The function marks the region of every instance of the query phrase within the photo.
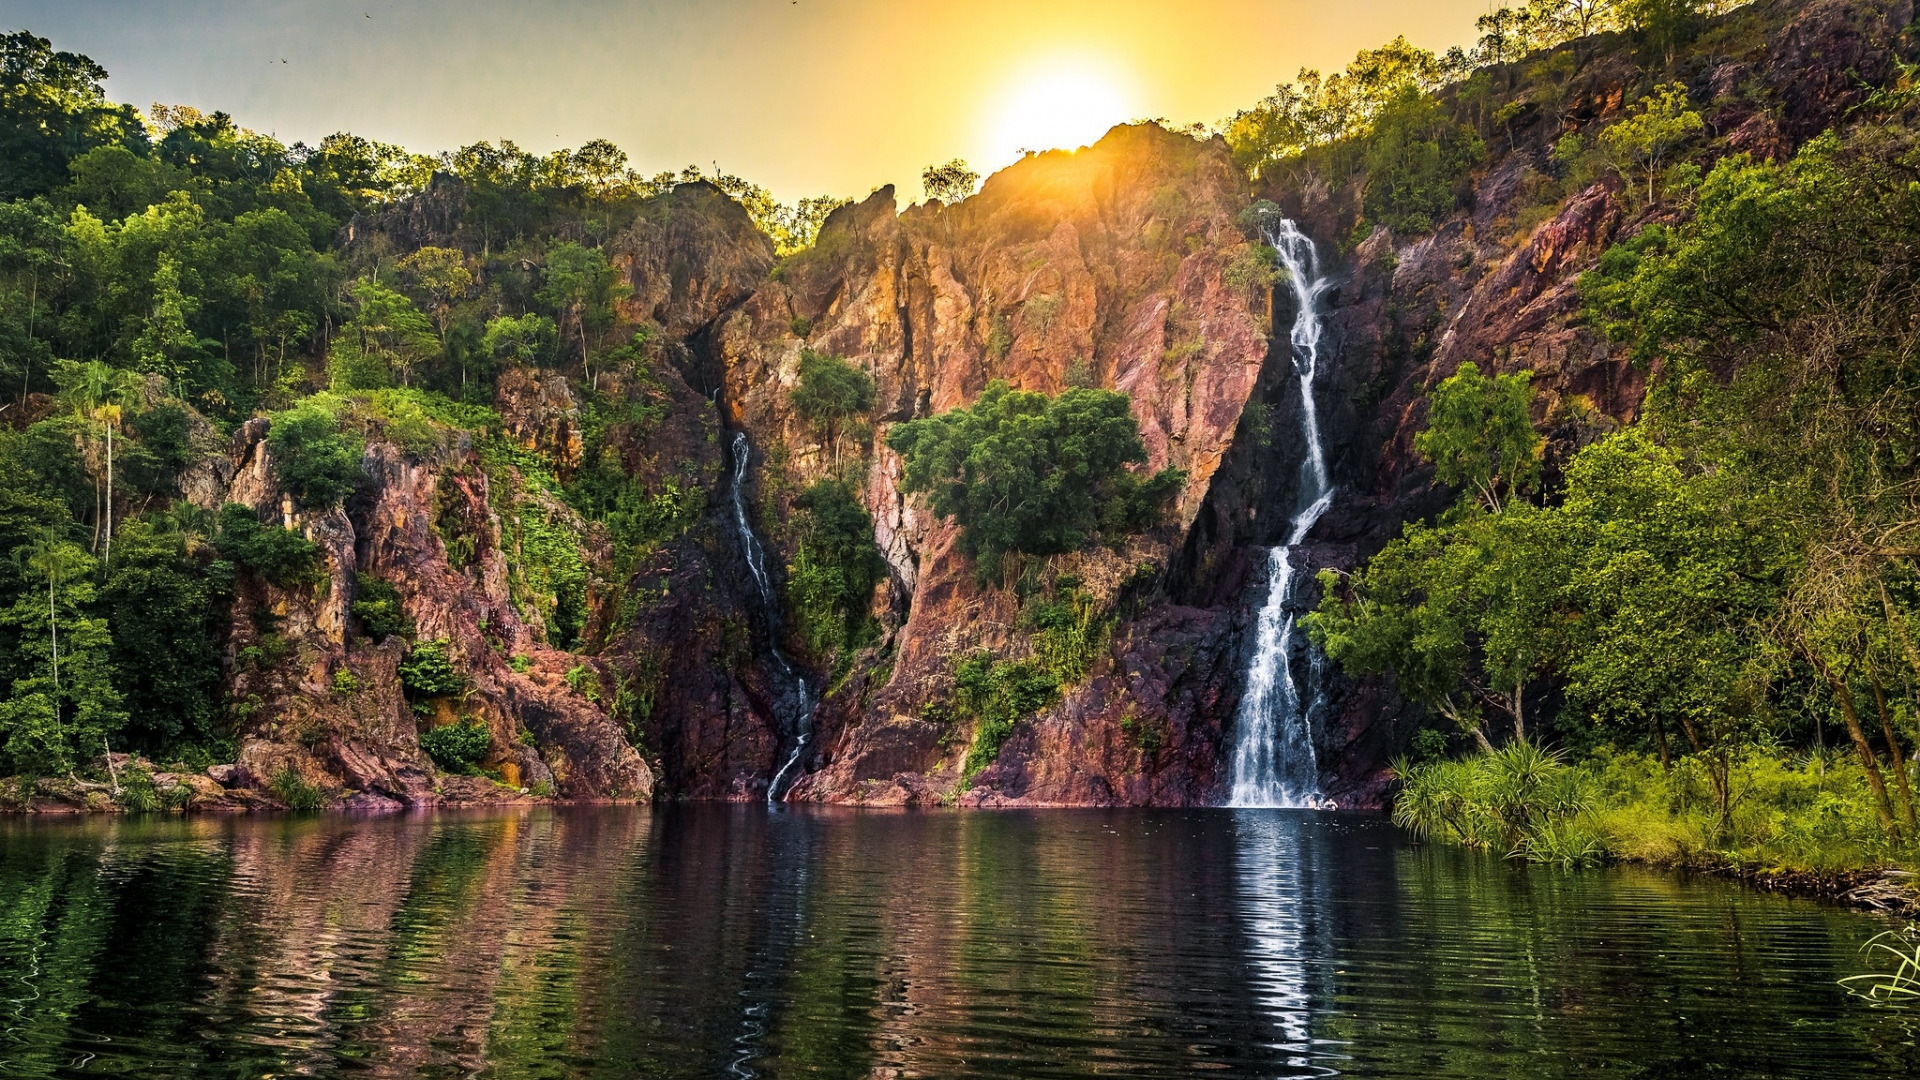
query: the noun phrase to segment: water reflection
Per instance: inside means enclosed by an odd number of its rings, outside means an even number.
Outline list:
[[[1440,849],[1414,849],[1377,820],[1278,811],[1000,814],[843,814],[719,807],[573,810],[385,819],[0,822],[0,1076],[742,1077],[1083,1077],[1097,1075],[1556,1077],[1599,1071],[1792,1077],[1911,1072],[1920,1062],[1899,1025],[1856,1008],[1831,984],[1878,925],[1860,916],[1650,873],[1534,873]]]

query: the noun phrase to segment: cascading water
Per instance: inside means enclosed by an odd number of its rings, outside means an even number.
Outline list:
[[[1292,549],[1303,542],[1332,502],[1334,493],[1327,472],[1314,395],[1323,331],[1319,300],[1331,283],[1321,275],[1315,246],[1293,221],[1283,219],[1266,237],[1286,270],[1297,310],[1291,332],[1291,358],[1299,382],[1306,451],[1300,466],[1298,510],[1291,520],[1286,543],[1270,550],[1268,596],[1258,616],[1255,648],[1236,725],[1237,739],[1232,758],[1229,805],[1236,807],[1314,807],[1322,802],[1311,723],[1321,701],[1321,666],[1317,654],[1309,658],[1305,688],[1295,682],[1292,657],[1296,649],[1296,615],[1287,610],[1296,570]]]
[[[813,735],[813,703],[809,686],[780,648],[778,642],[780,624],[779,607],[766,566],[764,547],[751,527],[745,504],[744,485],[751,455],[751,444],[745,432],[736,432],[732,443],[733,469],[730,496],[740,546],[756,586],[769,639],[769,654],[781,678],[790,688],[789,695],[792,705],[791,733],[794,741],[791,751],[769,786],[767,798],[769,806],[778,803],[791,775],[798,766]]]

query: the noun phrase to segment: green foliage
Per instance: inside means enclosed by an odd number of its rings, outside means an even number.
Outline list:
[[[352,670],[344,667],[335,671],[331,680],[331,689],[336,694],[344,696],[352,696],[360,690],[360,682]]]
[[[1035,661],[1004,661],[994,659],[989,653],[981,652],[964,658],[955,668],[955,704],[962,713],[977,720],[974,740],[963,767],[963,777],[968,780],[993,762],[1018,721],[1055,702],[1061,689],[1059,679]]]
[[[1904,928],[1886,931],[1870,940],[1861,950],[1879,969],[1838,980],[1851,994],[1875,1007],[1905,1010],[1920,1005],[1920,928],[1911,925]]]
[[[414,623],[405,613],[399,592],[390,582],[372,574],[361,572],[356,574],[355,599],[351,607],[352,614],[359,619],[364,632],[376,642],[383,642],[392,635],[410,639],[415,633]]]
[[[311,402],[274,416],[267,440],[278,479],[304,508],[323,509],[337,504],[356,489],[364,478],[361,462],[363,447],[359,439],[342,431],[339,414],[318,402]]]
[[[0,130],[0,199],[12,200],[44,194],[67,181],[69,162],[98,147],[114,146],[139,155],[147,149],[147,134],[136,109],[107,102],[102,85],[108,72],[85,56],[54,50],[50,42],[22,31],[0,36]]]
[[[468,716],[457,723],[434,728],[420,735],[420,745],[438,767],[445,771],[467,775],[477,775],[477,765],[491,750],[492,739],[489,727]]]
[[[89,615],[95,598],[93,575],[97,564],[84,551],[49,530],[12,551],[12,566],[26,585],[9,608],[0,609],[0,629],[10,636],[16,662],[6,676],[5,700],[0,700],[0,735],[5,736],[4,752],[16,770],[41,775],[66,771],[85,758],[101,752],[126,723],[123,698],[112,682],[111,638],[106,620]]]
[[[568,670],[564,676],[566,682],[575,693],[588,700],[597,703],[601,698],[599,673],[589,665],[578,664]]]
[[[868,413],[874,406],[875,386],[871,377],[844,359],[803,348],[800,357],[798,380],[790,395],[790,402],[797,415],[824,428],[828,441],[837,448],[837,436],[843,423],[851,418]]]
[[[545,626],[550,643],[563,648],[576,642],[586,623],[589,574],[579,540],[579,522],[562,498],[563,490],[543,459],[498,440],[485,446],[482,457],[490,479],[489,488],[501,518],[502,536],[513,600],[524,612],[530,607]]]
[[[1558,756],[1521,742],[1459,761],[1439,761],[1397,769],[1402,787],[1394,803],[1394,823],[1422,835],[1439,836],[1474,847],[1490,848],[1509,857],[1565,865],[1582,865],[1600,860],[1604,853],[1603,843],[1589,816],[1597,801],[1593,783],[1585,773],[1562,762]]]
[[[306,782],[296,770],[289,768],[281,771],[271,778],[268,787],[270,793],[290,810],[298,812],[311,812],[324,809],[328,801],[327,794],[317,786]]]
[[[1539,483],[1539,458],[1545,441],[1535,432],[1530,419],[1531,371],[1485,378],[1475,363],[1467,362],[1430,393],[1426,428],[1415,436],[1414,450],[1436,466],[1436,478],[1449,485],[1469,488],[1492,512],[1501,509],[1503,492],[1509,496],[1530,491]]]
[[[416,643],[398,665],[398,673],[403,687],[409,698],[418,701],[438,697],[448,697],[463,693],[468,685],[466,678],[460,674],[454,665],[449,641],[443,638]]]
[[[187,534],[149,519],[130,521],[118,529],[112,566],[100,595],[100,607],[112,633],[113,683],[122,695],[129,718],[124,733],[128,745],[151,755],[215,739],[216,698],[220,679],[219,657],[214,644],[221,612],[222,584],[206,565],[189,551]]]
[[[1467,190],[1471,169],[1484,156],[1485,147],[1473,130],[1453,120],[1435,99],[1410,85],[1382,105],[1374,120],[1363,158],[1368,177],[1364,206],[1368,219],[1404,235],[1427,232],[1458,205]]]
[[[216,543],[221,554],[242,569],[255,573],[272,584],[289,589],[315,584],[323,579],[319,545],[291,530],[261,523],[255,510],[240,504],[229,503],[223,506],[218,517],[219,534]]]
[[[849,483],[838,480],[822,480],[809,487],[795,502],[798,539],[794,561],[789,565],[786,591],[797,629],[811,651],[822,658],[865,642],[877,627],[870,610],[873,593],[885,572],[885,563],[874,545],[872,520]]]
[[[1673,151],[1704,131],[1705,123],[1700,114],[1688,108],[1689,101],[1685,84],[1675,82],[1655,87],[1652,93],[1629,110],[1629,114],[1600,133],[1599,145],[1623,180],[1630,180],[1635,171],[1645,175],[1649,203],[1654,199],[1656,182]],[[1650,0],[1653,6],[1671,5],[1675,0]]]
[[[1226,123],[1225,135],[1237,164],[1256,177],[1265,176],[1313,147],[1366,134],[1381,111],[1408,92],[1425,93],[1439,86],[1445,72],[1439,60],[1429,51],[1412,47],[1403,36],[1377,49],[1361,51],[1345,71],[1324,77],[1318,70],[1302,69],[1295,82],[1280,85],[1274,94],[1251,109],[1240,111]]]
[[[905,458],[904,490],[927,493],[934,512],[962,525],[961,548],[976,559],[983,581],[998,575],[1002,558],[1011,551],[1042,555],[1073,552],[1102,539],[1111,541],[1158,526],[1185,476],[1174,469],[1143,477],[1127,467],[1147,460],[1126,395],[1095,389],[1071,389],[1054,399],[1038,393],[1014,391],[999,380],[989,385],[975,406],[900,425],[889,434],[888,444]]]

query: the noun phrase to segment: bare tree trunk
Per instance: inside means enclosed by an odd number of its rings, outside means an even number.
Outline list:
[[[1889,712],[1885,690],[1876,670],[1870,667],[1869,671],[1877,712],[1889,751],[1890,764],[1895,776],[1907,828],[1913,829],[1920,825],[1920,821],[1916,821],[1916,812],[1907,772],[1906,761]]]
[[[107,568],[111,568],[111,547],[113,535],[113,424],[107,423],[106,484],[105,514],[106,518],[104,552],[104,561]]]
[[[1822,660],[1816,659],[1816,664],[1828,682],[1841,709],[1848,731],[1874,797],[1876,811],[1884,830],[1889,836],[1897,839],[1900,834],[1893,812],[1890,798],[1878,762],[1860,722],[1854,700],[1848,687]]]

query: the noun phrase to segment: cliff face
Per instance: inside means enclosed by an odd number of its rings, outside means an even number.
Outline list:
[[[1636,198],[1610,176],[1574,185],[1553,145],[1616,119],[1644,77],[1626,41],[1581,42],[1574,76],[1542,81],[1539,56],[1487,74],[1509,117],[1459,212],[1425,236],[1355,235],[1365,185],[1294,174],[1252,191],[1223,146],[1146,126],[1118,127],[1094,148],[1035,156],[997,175],[964,203],[899,209],[891,188],[833,214],[813,249],[782,261],[736,203],[700,183],[645,202],[606,248],[631,290],[622,321],[650,327],[657,426],[609,444],[636,477],[693,485],[705,505],[686,528],[641,552],[613,551],[606,532],[465,442],[421,458],[376,441],[364,462],[373,483],[342,510],[308,517],[284,511],[259,421],[241,432],[228,464],[191,484],[202,502],[239,501],[300,527],[327,551],[327,586],[293,593],[252,582],[236,610],[230,655],[236,698],[252,704],[239,764],[260,781],[287,768],[368,805],[507,796],[481,779],[435,777],[396,683],[400,646],[363,641],[349,612],[359,571],[394,582],[423,639],[447,638],[472,689],[457,707],[493,732],[488,766],[511,765],[524,786],[577,797],[758,799],[796,740],[776,642],[824,695],[791,799],[865,804],[1192,805],[1219,801],[1268,549],[1283,537],[1302,451],[1298,393],[1283,332],[1294,313],[1261,282],[1240,214],[1258,197],[1274,200],[1316,240],[1337,281],[1327,300],[1328,357],[1316,398],[1339,498],[1300,551],[1301,570],[1352,566],[1449,500],[1411,450],[1426,390],[1469,360],[1497,371],[1533,371],[1551,471],[1577,448],[1636,415],[1648,377],[1580,321],[1578,279],[1610,244],[1685,207]],[[961,781],[972,728],[946,711],[958,659],[980,650],[1014,660],[1033,651],[1011,580],[982,586],[949,525],[900,492],[901,463],[884,445],[891,425],[971,403],[992,379],[1048,394],[1085,384],[1128,393],[1153,467],[1187,473],[1169,523],[1126,544],[1050,560],[1081,583],[1113,625],[1090,670],[1053,705],[1018,722],[991,766]],[[1682,74],[1707,120],[1711,152],[1780,157],[1836,122],[1893,68],[1913,14],[1908,0],[1775,0],[1720,20],[1690,53]],[[741,496],[782,585],[797,492],[824,476],[852,476],[889,569],[873,605],[881,637],[844,658],[815,657],[760,606],[731,512],[732,436],[744,431],[752,448]],[[1385,765],[1418,720],[1388,686],[1333,679],[1318,748],[1328,792],[1346,806],[1378,803]],[[580,465],[586,420],[580,396],[556,373],[515,371],[502,378],[497,404],[508,439],[567,470]],[[580,540],[589,578],[580,642],[564,650],[520,578],[525,539],[513,523],[530,511]],[[878,401],[868,423],[829,437],[790,406],[804,348],[846,358],[874,378]],[[442,240],[460,219],[459,191],[440,186],[360,232],[360,241],[399,251]],[[269,632],[292,651],[260,661]],[[601,394],[638,394],[615,372]],[[334,690],[343,669],[362,689]]]

